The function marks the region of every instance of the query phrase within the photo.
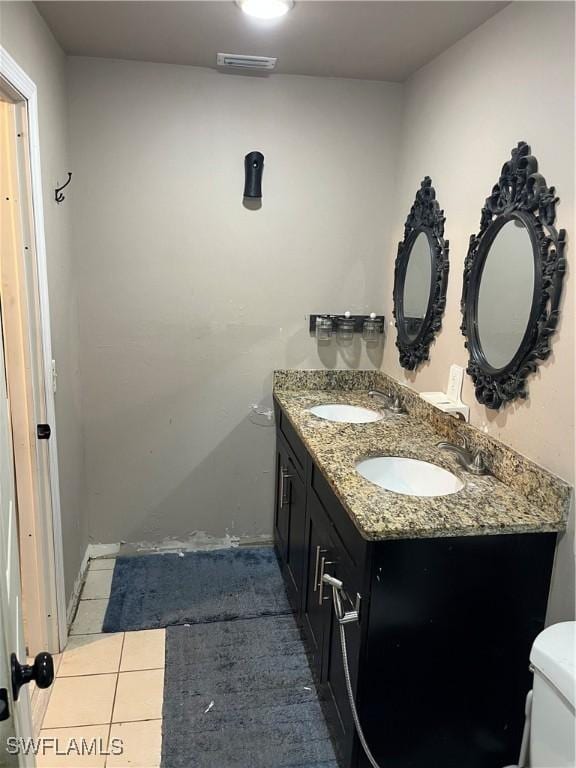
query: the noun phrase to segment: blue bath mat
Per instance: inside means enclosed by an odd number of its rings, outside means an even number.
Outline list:
[[[293,616],[277,616],[263,618],[186,626],[168,627],[166,634],[166,660],[163,713],[162,768],[337,768],[337,762],[317,696],[301,638]]]
[[[166,627],[181,624],[198,624],[270,616],[285,615],[291,613],[281,575],[273,548],[269,547],[237,548],[179,554],[149,555],[117,558],[115,566],[109,603],[103,625],[104,633]]]

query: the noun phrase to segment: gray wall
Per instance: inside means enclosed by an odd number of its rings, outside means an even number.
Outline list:
[[[54,201],[53,191],[57,181],[65,181],[67,169],[72,168],[68,150],[68,115],[66,58],[31,2],[0,3],[0,42],[36,84],[38,90],[39,120],[45,220],[53,352],[58,367],[58,390],[56,394],[56,408],[65,567],[66,594],[69,598],[88,540],[84,496],[84,447],[82,431],[79,365],[77,259],[72,250],[70,235],[71,209],[69,203],[59,206]]]
[[[573,262],[574,212],[574,7],[571,3],[533,2],[512,4],[425,67],[405,84],[398,194],[399,207],[395,224],[394,243],[402,238],[402,225],[423,177],[430,174],[440,205],[446,212],[446,236],[450,241],[450,274],[443,328],[431,350],[430,361],[413,374],[399,367],[393,329],[385,349],[383,370],[420,391],[445,391],[450,363],[466,366],[467,354],[459,328],[463,265],[470,234],[478,231],[481,209],[514,145],[521,139],[528,142],[539,161],[541,171],[560,197],[557,224],[568,231],[566,257]],[[494,413],[475,401],[472,380],[465,376],[463,399],[471,408],[471,422],[574,484],[574,276],[570,266],[566,278],[562,315],[550,358],[529,381],[529,397]],[[558,550],[550,608],[550,621],[574,616],[574,520],[572,514],[569,532],[563,537]],[[395,250],[390,251],[384,283],[392,281]],[[386,292],[386,315],[391,316],[392,295]]]
[[[380,366],[381,353],[368,357],[359,341],[349,350],[332,345],[320,352],[308,333],[306,315],[312,311],[381,311],[384,299],[384,245],[391,225],[401,86],[382,83],[294,76],[238,77],[192,67],[74,58],[70,59],[70,94],[74,176],[73,244],[81,269],[81,330],[89,527],[94,541],[158,542],[166,538],[185,540],[196,530],[215,536],[270,536],[272,529],[274,432],[249,418],[251,403],[269,405],[274,367]],[[256,148],[265,154],[262,209],[248,210],[242,204],[244,154]]]

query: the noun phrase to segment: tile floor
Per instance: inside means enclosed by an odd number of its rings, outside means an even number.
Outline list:
[[[66,751],[70,738],[76,741],[97,739],[103,747],[100,752],[115,752],[113,739],[122,739],[122,754],[61,755],[50,749],[36,759],[38,768],[154,768],[160,767],[165,638],[165,629],[109,634],[102,634],[101,628],[109,597],[115,560],[110,558],[91,561],[76,617],[71,628],[68,645],[61,658],[40,735],[57,739],[59,751]]]

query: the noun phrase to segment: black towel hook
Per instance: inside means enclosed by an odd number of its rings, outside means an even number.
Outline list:
[[[60,204],[66,197],[62,194],[62,190],[70,184],[72,176],[72,172],[68,172],[68,180],[61,186],[55,189],[55,201]]]

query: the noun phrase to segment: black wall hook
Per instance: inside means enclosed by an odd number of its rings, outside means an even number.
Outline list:
[[[70,184],[72,176],[72,172],[68,172],[68,179],[65,184],[55,189],[55,201],[60,204],[66,197],[62,194],[62,190]]]

